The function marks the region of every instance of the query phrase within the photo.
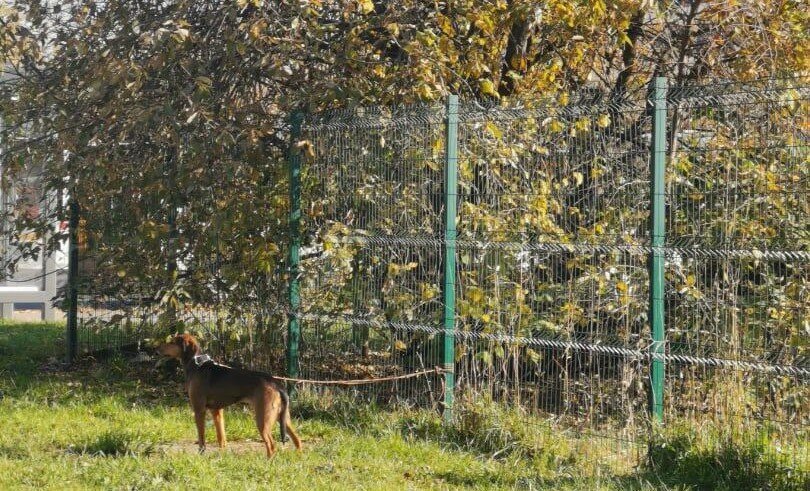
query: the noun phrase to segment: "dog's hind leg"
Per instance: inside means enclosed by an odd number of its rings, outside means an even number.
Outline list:
[[[205,408],[194,408],[195,418],[196,428],[197,426],[198,440],[199,452],[202,453],[205,451]]]
[[[302,450],[302,444],[300,439],[296,432],[292,426],[290,416],[289,409],[285,408],[284,410],[286,413],[284,418],[281,419],[285,422],[287,432],[291,438],[295,446],[298,451]]]
[[[258,431],[265,445],[267,456],[270,457],[275,453],[275,443],[272,436],[272,431],[274,420],[273,416],[274,412],[270,402],[270,398],[263,394],[254,405],[255,411],[255,418]]]
[[[286,437],[289,433],[296,448],[299,452],[302,448],[301,441],[291,424],[291,420],[289,408],[290,406],[290,401],[288,393],[282,389],[277,388],[276,394],[278,394],[280,403],[278,418],[281,429],[281,438],[282,442],[286,442]]]
[[[224,449],[226,445],[226,438],[224,422],[224,410],[222,408],[211,410],[212,416],[214,421],[217,437],[219,447]]]

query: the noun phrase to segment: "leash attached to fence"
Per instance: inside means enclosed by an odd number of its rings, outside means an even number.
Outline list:
[[[349,386],[366,385],[385,382],[401,380],[413,378],[430,374],[434,374],[438,375],[446,372],[447,370],[440,367],[436,367],[433,369],[420,371],[408,374],[378,378],[368,379],[340,380],[323,380],[301,379],[277,376],[273,376],[274,379],[300,384],[334,385],[341,386]]]

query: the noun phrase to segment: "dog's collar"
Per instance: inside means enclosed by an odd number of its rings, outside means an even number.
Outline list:
[[[211,362],[213,362],[213,360],[209,355],[205,354],[194,355],[193,360],[196,366],[201,366],[206,363]]]

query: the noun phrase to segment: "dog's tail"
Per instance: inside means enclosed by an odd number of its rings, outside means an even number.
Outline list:
[[[279,418],[280,430],[280,438],[282,443],[286,443],[287,439],[287,427],[288,423],[287,419],[289,415],[289,396],[283,388],[278,388],[282,401],[281,413]]]

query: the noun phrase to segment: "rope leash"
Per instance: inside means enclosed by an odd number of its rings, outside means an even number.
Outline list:
[[[438,366],[433,369],[425,370],[408,374],[378,378],[368,379],[340,380],[322,380],[302,379],[277,376],[273,376],[274,379],[300,384],[336,385],[339,386],[349,386],[366,385],[378,383],[408,379],[430,374],[434,374],[438,375],[449,371]]]

